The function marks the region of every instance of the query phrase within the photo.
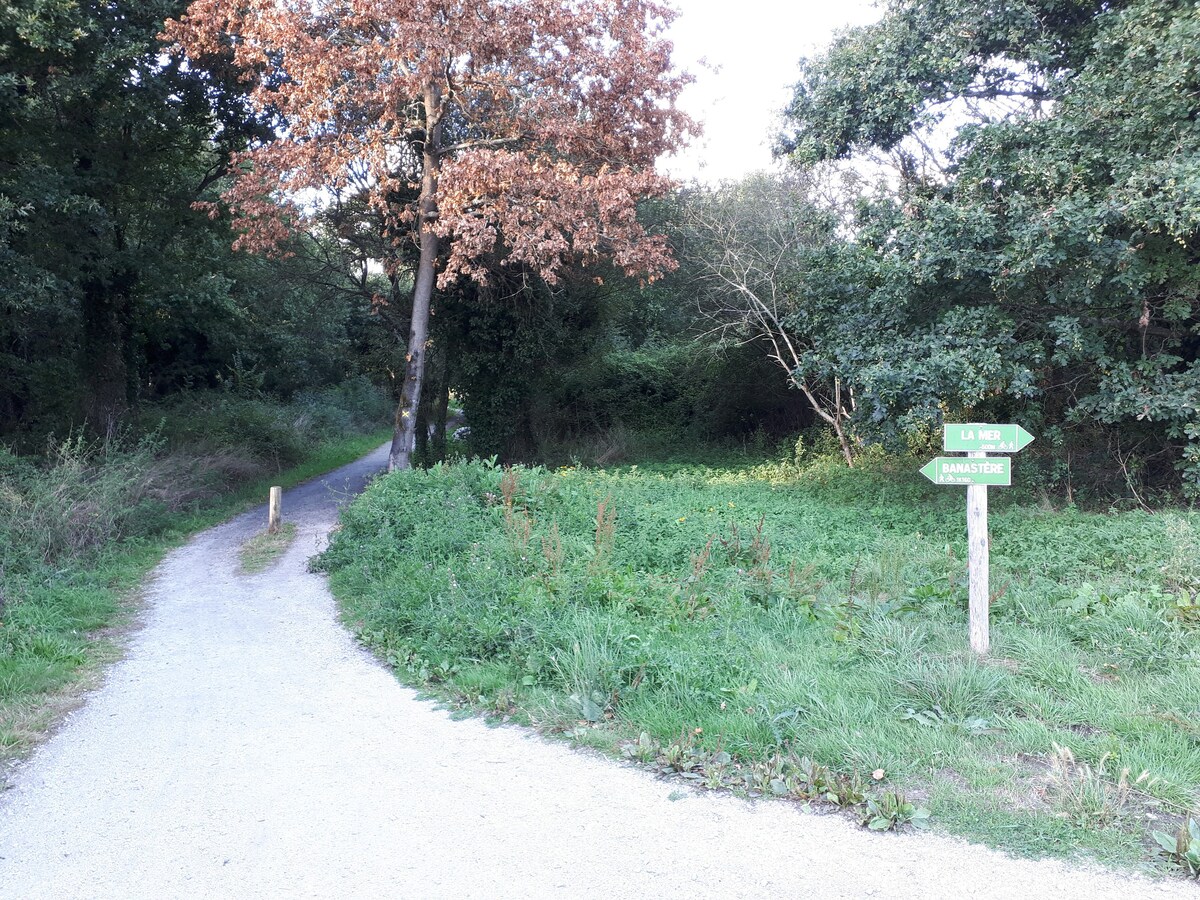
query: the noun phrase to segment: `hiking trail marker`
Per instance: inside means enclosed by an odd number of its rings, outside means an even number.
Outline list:
[[[985,457],[979,452],[978,458],[946,457],[938,457],[926,464],[920,471],[935,484],[944,485],[954,485],[1009,486],[1011,482],[1011,459],[1000,457]]]
[[[950,452],[968,452],[985,451],[1005,453],[1019,452],[1035,439],[1019,425],[956,424],[944,426],[943,449]]]
[[[936,485],[967,485],[967,510],[970,638],[971,649],[982,656],[989,651],[989,543],[987,523],[987,486],[1009,486],[1011,482],[1011,459],[1007,457],[987,457],[986,452],[1016,453],[1035,439],[1019,425],[968,423],[943,425],[943,449],[949,452],[967,452],[967,457],[936,457],[919,470]]]

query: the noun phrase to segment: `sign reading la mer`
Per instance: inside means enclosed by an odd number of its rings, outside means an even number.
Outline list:
[[[1011,453],[1020,451],[1033,441],[1033,436],[1018,425],[1010,424],[992,424],[971,423],[944,425],[943,450],[950,452],[992,452]]]
[[[936,457],[919,470],[936,485],[970,485],[1011,486],[1011,459],[1007,457],[981,458],[945,457]]]

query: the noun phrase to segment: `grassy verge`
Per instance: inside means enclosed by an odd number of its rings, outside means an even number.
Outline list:
[[[277,562],[292,544],[296,534],[296,527],[294,523],[288,522],[282,524],[275,533],[267,531],[254,535],[243,544],[239,551],[240,569],[243,574],[257,574],[265,571]]]
[[[208,483],[200,499],[190,499],[174,507],[158,489],[161,458],[141,447],[98,454],[77,445],[43,467],[0,452],[0,510],[5,514],[0,536],[0,764],[22,756],[37,743],[105,663],[119,655],[120,637],[134,610],[137,586],[167,551],[195,533],[263,501],[271,483],[289,487],[354,460],[382,444],[391,432],[381,431],[323,440],[294,466],[214,492]],[[173,482],[174,497],[190,497],[191,486]],[[180,450],[172,454],[171,477],[177,476]]]
[[[1200,536],[1195,515],[1178,511],[1100,515],[1019,503],[1013,494],[993,491],[993,655],[981,661],[968,653],[963,492],[924,484],[911,460],[882,461],[852,473],[830,465],[632,466],[617,470],[497,470],[484,464],[465,464],[383,478],[345,512],[343,525],[323,559],[352,628],[409,682],[437,687],[475,708],[517,718],[710,786],[847,807],[877,828],[903,823],[927,808],[936,827],[1023,854],[1092,857],[1102,862],[1163,870],[1151,832],[1174,831],[1184,814],[1200,805],[1200,636],[1193,598],[1200,587]]]

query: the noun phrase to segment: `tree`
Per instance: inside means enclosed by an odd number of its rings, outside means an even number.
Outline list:
[[[877,204],[880,220],[865,225],[881,258],[903,277],[881,284],[893,297],[925,307],[927,321],[967,322],[972,344],[1011,364],[989,367],[990,384],[976,397],[996,412],[1015,412],[1052,442],[1073,440],[1080,456],[1108,443],[1096,431],[1108,428],[1122,468],[1130,468],[1130,447],[1159,466],[1159,482],[1168,480],[1174,464],[1189,491],[1200,492],[1200,267],[1200,143],[1195,96],[1200,90],[1200,12],[1194,3],[1171,0],[1022,0],[999,8],[950,0],[899,0],[877,24],[847,33],[822,56],[805,63],[789,114],[784,147],[798,163],[845,158],[872,148],[893,149],[941,119],[944,130],[954,121],[946,171],[937,179],[904,183],[893,201]]]
[[[167,16],[181,8],[175,0],[133,0],[123,3],[42,1],[0,8],[0,289],[0,417],[10,421],[44,413],[51,392],[63,398],[83,394],[83,413],[93,428],[108,432],[120,421],[139,382],[134,337],[142,322],[143,302],[160,288],[204,295],[212,282],[168,266],[173,242],[203,241],[214,225],[190,207],[222,173],[231,149],[269,134],[240,102],[236,82],[217,56],[185,67],[179,58],[164,58],[156,36]]]
[[[689,198],[684,215],[687,266],[695,273],[701,312],[713,325],[713,333],[737,342],[762,342],[791,385],[803,394],[814,414],[833,429],[847,465],[853,465],[854,453],[848,428],[854,403],[853,387],[839,359],[838,346],[847,336],[856,343],[865,336],[859,314],[823,280],[831,254],[837,253],[838,214],[834,204],[820,197],[821,186],[813,177],[797,173],[782,177],[758,175],[713,192],[696,192]]]
[[[1028,390],[1020,376],[1028,371],[1031,351],[1012,339],[1012,325],[999,310],[947,304],[944,294],[922,281],[927,273],[911,262],[903,212],[894,203],[864,199],[854,176],[838,177],[831,171],[796,170],[781,176],[757,175],[715,191],[692,194],[684,212],[683,269],[694,277],[693,291],[713,334],[724,340],[760,346],[804,398],[813,414],[832,429],[847,464],[852,466],[859,444],[872,441],[902,445],[924,434],[946,414],[975,409],[998,394]]]
[[[839,158],[871,149],[890,150],[942,123],[1042,116],[1050,102],[1060,97],[1062,84],[1086,62],[1099,12],[1128,5],[1097,0],[1016,0],[997,6],[962,0],[897,0],[879,22],[842,33],[822,56],[802,61],[779,150],[805,163]]]
[[[277,109],[286,124],[276,140],[235,156],[239,176],[226,195],[242,231],[239,246],[268,251],[278,246],[295,222],[313,214],[312,191],[358,193],[377,214],[393,246],[412,240],[418,248],[404,378],[388,468],[409,468],[425,370],[433,289],[466,277],[483,283],[492,268],[527,269],[552,285],[567,264],[591,265],[608,256],[625,272],[651,278],[672,264],[663,238],[648,234],[635,217],[638,200],[664,194],[670,183],[653,170],[656,157],[679,146],[693,126],[674,101],[689,79],[673,70],[663,30],[674,14],[653,0],[480,0],[408,0],[386,4],[365,0],[285,5],[196,0],[182,19],[169,24],[165,34],[195,56],[220,52],[229,47],[251,82],[250,100],[258,110]]]

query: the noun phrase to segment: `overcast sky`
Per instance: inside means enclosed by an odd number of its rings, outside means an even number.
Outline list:
[[[777,114],[790,98],[790,87],[798,78],[798,59],[819,52],[839,29],[872,21],[880,14],[870,0],[672,0],[680,15],[671,29],[677,65],[693,74],[697,80],[681,98],[681,105],[704,125],[704,134],[684,155],[661,162],[662,169],[683,180],[695,178],[712,183],[771,166],[770,139]],[[719,69],[715,73],[698,64],[703,59]]]

